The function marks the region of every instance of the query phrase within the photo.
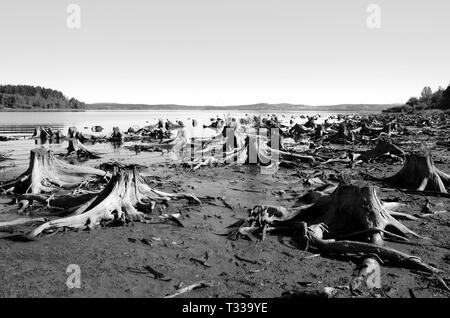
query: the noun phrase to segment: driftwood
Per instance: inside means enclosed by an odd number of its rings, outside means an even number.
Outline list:
[[[173,298],[180,295],[191,291],[198,288],[207,287],[211,286],[211,284],[205,281],[202,281],[195,283],[185,287],[181,288],[177,290],[172,294],[166,296],[163,298]]]
[[[31,149],[29,168],[16,179],[0,185],[0,190],[11,192],[18,194],[29,193],[36,194],[48,192],[54,192],[59,189],[73,189],[77,187],[82,183],[100,177],[104,177],[108,174],[101,170],[89,167],[84,167],[72,165],[55,158],[53,151],[43,148]]]

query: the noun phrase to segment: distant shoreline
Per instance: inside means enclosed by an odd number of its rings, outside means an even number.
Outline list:
[[[76,110],[47,109],[43,110],[15,109],[0,109],[0,113],[18,113],[22,112],[33,113],[31,112],[40,113],[63,113],[74,112],[72,113],[91,112],[159,112],[163,111],[172,112],[188,111],[225,112],[233,112],[264,113],[275,113],[279,112],[292,113],[312,112],[325,113],[340,112],[344,113],[367,112],[382,112],[378,109],[371,110],[363,109],[359,110],[333,109],[301,109],[297,110],[269,109],[265,110],[251,109],[228,109],[224,108],[210,109],[197,109],[195,108],[190,110],[184,109],[164,109],[98,109]]]
[[[385,110],[397,104],[384,105],[356,104],[333,105],[325,106],[291,105],[293,104],[269,104],[230,106],[195,106],[173,105],[149,105],[105,104],[91,104],[83,109],[77,109],[69,108],[65,109],[21,108],[0,108],[0,112],[81,112],[104,111],[191,111],[206,111],[211,112],[220,111],[235,112],[233,111],[242,112],[242,111],[267,113],[272,112],[337,112],[377,112]]]
[[[26,108],[22,109],[14,108],[15,109],[7,108],[0,108],[0,112],[85,112],[88,110],[84,109],[30,109]]]

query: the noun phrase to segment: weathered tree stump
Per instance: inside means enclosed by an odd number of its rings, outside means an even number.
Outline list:
[[[68,216],[49,221],[42,224],[30,232],[29,235],[34,237],[49,233],[62,228],[77,229],[91,229],[101,224],[106,226],[110,223],[125,223],[135,221],[144,221],[144,217],[148,214],[152,212],[156,205],[161,204],[166,205],[169,200],[176,199],[188,199],[197,203],[201,203],[199,199],[192,195],[183,193],[167,193],[151,188],[137,172],[136,169],[122,169],[114,175],[104,189],[94,196],[90,195],[84,195],[76,197],[69,195],[58,199],[60,205],[64,202],[77,202],[77,208]],[[47,201],[51,207],[53,201]],[[73,208],[73,206],[67,206],[67,208]]]
[[[363,261],[361,270],[357,278],[352,281],[353,285],[358,285],[363,280],[370,280],[366,285],[372,288],[379,286],[379,282],[373,282],[373,277],[368,274],[378,267],[378,260],[397,266],[424,271],[431,273],[438,273],[437,269],[424,263],[420,259],[384,246],[384,237],[389,236],[396,239],[407,240],[407,234],[423,238],[392,217],[403,214],[389,211],[378,198],[374,187],[363,183],[352,183],[344,181],[329,195],[319,195],[314,199],[313,203],[297,207],[288,208],[273,206],[258,206],[250,211],[250,216],[246,223],[239,228],[239,233],[250,238],[256,237],[252,234],[261,230],[263,239],[268,231],[287,230],[293,233],[300,231],[300,238],[305,242],[325,254],[336,254],[362,257]],[[342,240],[350,238],[356,241]]]
[[[446,174],[435,167],[429,151],[417,151],[412,153],[407,154],[403,168],[393,176],[383,179],[386,182],[402,188],[421,191],[430,191],[447,193],[445,185],[450,183],[450,175]]]
[[[307,128],[315,129],[317,125],[315,122],[315,118],[310,116],[308,116],[308,121],[303,125]]]
[[[67,149],[67,154],[68,156],[72,155],[76,155],[78,157],[76,158],[93,159],[97,159],[102,157],[100,155],[95,153],[90,150],[82,143],[81,139],[83,139],[75,127],[70,127],[68,130],[69,141],[69,145]]]
[[[316,129],[314,133],[314,138],[318,139],[323,137],[326,133],[324,125],[322,125],[318,124]]]
[[[288,130],[289,134],[295,138],[297,138],[301,136],[303,134],[309,132],[309,130],[304,126],[297,123],[296,124]]]
[[[44,192],[53,192],[59,189],[72,189],[77,187],[83,182],[94,179],[98,177],[105,177],[107,173],[101,170],[89,167],[84,167],[72,165],[55,158],[52,151],[44,148],[31,149],[29,168],[21,175],[16,179],[0,185],[0,190],[11,192],[18,194],[28,193],[37,194]]]
[[[70,140],[69,141],[69,145],[67,149],[67,155],[69,156],[74,155],[78,158],[89,159],[97,159],[101,158],[101,156],[89,150],[82,142],[77,139],[72,139]]]
[[[373,243],[382,244],[384,233],[396,237],[404,237],[409,234],[419,237],[416,233],[410,230],[394,218],[391,214],[400,215],[385,208],[383,203],[377,197],[375,187],[362,183],[351,183],[347,181],[342,183],[329,195],[316,196],[312,203],[290,208],[271,206],[257,206],[251,211],[249,220],[254,231],[262,229],[267,225],[286,228],[295,228],[299,221],[306,222],[323,236],[330,238],[353,235],[353,236],[364,235]]]
[[[375,148],[362,153],[362,154],[355,159],[361,160],[366,162],[372,159],[375,159],[381,156],[388,154],[394,155],[401,158],[404,158],[405,152],[393,144],[391,140],[387,134],[381,133],[379,137]]]
[[[340,143],[350,143],[355,141],[355,136],[353,132],[349,129],[347,123],[344,121],[339,124],[337,133],[332,136],[331,135],[331,139],[335,142]]]
[[[109,139],[110,141],[117,142],[121,142],[123,137],[123,135],[120,130],[119,127],[113,127],[113,131]]]
[[[93,138],[87,137],[85,137],[77,128],[73,126],[68,128],[68,132],[67,134],[69,139],[76,139],[80,141],[81,142],[83,142],[91,140]]]

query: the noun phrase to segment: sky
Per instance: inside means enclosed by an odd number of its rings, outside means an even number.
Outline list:
[[[433,90],[450,84],[450,18],[450,0],[440,0],[246,0],[0,0],[0,83],[37,85],[60,90],[66,95],[88,103],[105,102],[144,104],[235,105],[259,103],[288,103],[314,105],[324,105],[354,103],[403,103],[410,97],[419,95],[424,86],[431,86]],[[73,22],[73,11],[67,12],[70,3],[80,7],[80,28],[70,28],[68,22]],[[368,7],[373,3],[380,9],[379,20]],[[368,27],[368,20],[379,21],[379,28]]]

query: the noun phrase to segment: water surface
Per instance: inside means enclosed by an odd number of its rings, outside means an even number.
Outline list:
[[[0,135],[12,135],[20,137],[20,140],[0,142],[0,153],[8,153],[11,159],[0,163],[0,181],[5,174],[18,174],[24,171],[28,165],[30,149],[41,146],[39,141],[30,138],[35,128],[40,126],[51,127],[54,131],[61,130],[66,136],[68,127],[75,126],[80,131],[87,134],[102,135],[110,135],[114,126],[118,126],[122,131],[126,131],[129,127],[139,128],[148,125],[157,123],[158,119],[175,121],[180,119],[191,131],[191,136],[211,135],[211,130],[198,128],[194,129],[191,124],[193,119],[197,120],[199,127],[210,124],[210,118],[229,116],[239,118],[249,115],[262,115],[258,113],[243,111],[235,111],[228,113],[222,110],[216,112],[195,110],[191,111],[160,110],[142,111],[109,111],[63,112],[0,112]],[[84,164],[94,166],[106,161],[129,161],[136,160],[147,165],[164,161],[166,159],[159,153],[136,153],[127,149],[123,146],[131,145],[137,142],[128,142],[121,144],[105,143],[87,144],[88,148],[104,154],[101,160],[91,160]],[[295,122],[303,122],[307,120],[297,118],[302,114],[307,115],[320,114],[322,119],[337,113],[328,112],[317,112],[308,111],[304,112],[289,112],[279,113],[279,118],[288,123],[292,116],[296,116]],[[63,141],[59,143],[47,143],[42,146],[52,149],[56,153],[65,154],[69,142]],[[92,126],[101,126],[105,129],[100,133],[92,132]]]

